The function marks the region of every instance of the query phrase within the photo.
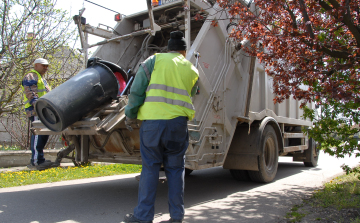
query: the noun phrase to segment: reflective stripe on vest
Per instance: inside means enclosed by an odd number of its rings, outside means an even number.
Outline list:
[[[152,89],[156,89],[163,90],[165,91],[174,93],[190,97],[187,91],[182,89],[180,89],[173,87],[168,86],[160,84],[152,84],[148,86],[147,91],[151,90]]]
[[[198,73],[195,67],[179,53],[162,53],[156,54],[155,65],[151,77],[149,85],[146,91],[146,97],[143,105],[139,109],[138,116],[137,118],[141,120],[161,120],[172,119],[181,116],[188,117],[189,120],[193,119],[195,113],[195,109],[192,103],[190,96],[192,87],[194,86],[198,78]]]
[[[180,100],[171,99],[163,97],[155,96],[148,96],[147,98],[146,96],[145,102],[163,102],[169,104],[175,105],[182,106],[195,111],[195,110],[194,106],[190,103],[185,102]]]
[[[38,78],[37,85],[37,91],[36,93],[38,94],[39,98],[47,93],[47,91],[45,87],[45,85],[41,76],[36,70],[31,70],[30,73],[34,73],[37,74]],[[27,98],[25,93],[24,86],[22,86],[24,93],[24,98],[25,108],[30,108],[28,107],[32,106]]]

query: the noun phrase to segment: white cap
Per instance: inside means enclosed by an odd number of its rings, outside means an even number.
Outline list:
[[[38,64],[48,65],[49,64],[47,60],[42,58],[39,58],[35,60],[34,63],[35,64],[40,63]]]

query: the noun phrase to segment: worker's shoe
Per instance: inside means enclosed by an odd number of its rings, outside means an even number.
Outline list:
[[[34,165],[30,163],[30,164],[27,165],[27,168],[31,170],[37,170],[35,165]]]
[[[170,218],[169,222],[172,223],[182,223],[183,221],[184,220],[179,220]]]
[[[138,219],[132,214],[127,214],[124,218],[124,219],[123,223],[151,223],[154,221],[142,221]]]
[[[31,163],[28,165],[27,166],[28,169],[33,170],[44,170],[48,168],[52,167],[52,166],[54,163],[49,160],[45,160],[43,163],[36,165],[34,165]]]

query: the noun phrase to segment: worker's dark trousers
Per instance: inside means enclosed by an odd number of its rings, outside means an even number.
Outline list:
[[[140,146],[142,161],[142,170],[139,184],[138,201],[138,205],[134,210],[134,216],[138,219],[144,221],[152,221],[154,217],[154,206],[157,187],[159,180],[159,171],[163,163],[168,185],[168,201],[170,217],[177,220],[183,219],[184,215],[184,169],[185,153],[189,143],[186,117],[178,117],[170,120],[149,120],[143,121],[140,130]]]
[[[40,164],[44,162],[45,160],[43,150],[48,140],[49,136],[47,135],[36,135],[32,134],[31,137],[30,146],[32,154],[31,159],[31,163],[34,165]],[[31,123],[32,122],[39,119],[38,118],[37,116],[33,116],[31,117],[30,118]]]

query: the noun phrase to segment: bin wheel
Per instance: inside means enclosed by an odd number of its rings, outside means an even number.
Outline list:
[[[249,174],[247,170],[242,170],[230,169],[230,172],[233,178],[239,181],[249,181],[251,180],[249,176]]]
[[[316,167],[318,162],[319,154],[319,146],[317,146],[315,141],[311,138],[309,140],[309,145],[307,150],[305,150],[305,156],[307,161],[304,161],[304,165],[307,167]]]
[[[185,168],[185,176],[189,176],[193,171],[193,170]]]
[[[252,181],[262,183],[267,183],[272,181],[275,177],[277,172],[278,166],[278,144],[277,137],[276,133],[274,129],[271,125],[267,125],[265,128],[261,137],[261,153],[259,156],[259,171],[248,171],[250,177]]]

